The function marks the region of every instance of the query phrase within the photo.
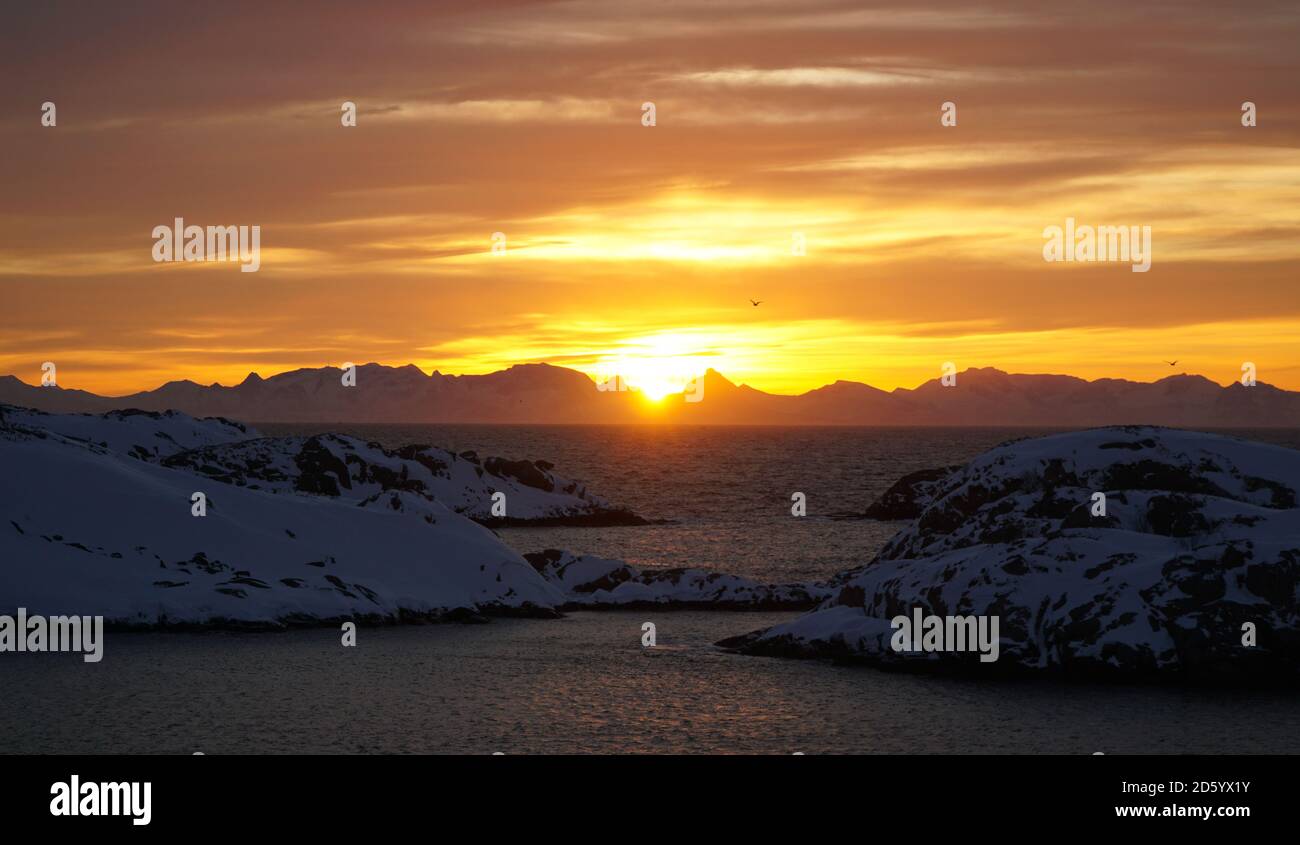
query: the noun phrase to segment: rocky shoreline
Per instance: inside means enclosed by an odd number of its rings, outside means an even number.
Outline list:
[[[103,616],[110,630],[220,630],[265,631],[354,623],[372,625],[484,621],[496,617],[558,618],[567,610],[605,608],[810,609],[829,594],[807,585],[763,585],[734,576],[694,569],[659,570],[555,550],[523,557],[506,546],[490,527],[645,525],[650,522],[589,492],[584,485],[561,477],[547,461],[504,460],[416,445],[392,449],[345,435],[265,437],[248,427],[222,419],[195,420],[182,414],[127,411],[96,415],[57,415],[0,405],[0,461],[31,483],[0,490],[0,556],[18,564],[0,569],[0,601],[46,613]]]
[[[806,616],[769,629],[723,640],[718,645],[745,654],[826,659],[910,671],[941,671],[991,677],[1022,675],[1121,680],[1176,680],[1182,682],[1295,684],[1300,675],[1300,451],[1221,436],[1156,427],[1123,427],[1075,432],[1004,444],[958,469],[920,475],[893,488],[892,514],[915,503],[918,514],[872,561],[827,581],[835,595]],[[897,650],[890,621],[917,608],[941,616],[995,616],[1001,621],[1001,658],[991,665],[974,661],[969,651],[918,655]]]
[[[0,405],[0,461],[25,483],[0,487],[0,558],[0,601],[49,614],[103,615],[111,630],[272,630],[341,625],[479,623],[498,617],[555,618],[577,610],[791,611],[803,614],[773,628],[724,639],[717,646],[740,654],[819,659],[896,671],[1231,684],[1296,682],[1300,668],[1300,451],[1216,435],[1151,427],[1094,429],[1002,444],[961,467],[943,467],[904,475],[859,517],[907,521],[872,560],[817,583],[767,584],[704,569],[647,567],[556,549],[517,555],[487,526],[642,525],[646,519],[599,498],[543,461],[509,461],[417,445],[394,450],[340,434],[268,439],[239,423],[167,413],[117,412],[100,415],[53,415]],[[967,648],[900,651],[890,622],[915,612],[946,619],[997,619],[997,652],[985,663]],[[509,516],[492,513],[503,498]]]

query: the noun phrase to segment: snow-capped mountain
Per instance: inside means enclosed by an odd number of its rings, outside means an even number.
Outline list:
[[[847,657],[880,664],[967,669],[974,672],[1051,671],[1072,675],[1152,675],[1206,679],[1262,678],[1292,682],[1300,676],[1300,451],[1214,435],[1150,427],[1091,430],[1016,442],[993,449],[921,492],[919,516],[868,564],[832,579],[835,595],[816,610],[784,625],[723,642],[752,654]],[[901,652],[893,649],[891,620],[919,609],[934,616],[996,616],[1000,623],[1000,660],[982,664],[973,652]]]

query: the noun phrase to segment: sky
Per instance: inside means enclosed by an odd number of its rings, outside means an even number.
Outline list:
[[[1300,390],[1300,8],[1293,3],[1027,3],[623,0],[619,2],[314,3],[311,11],[228,1],[188,13],[158,2],[10,4],[0,18],[0,371],[38,384],[43,361],[56,362],[60,385],[119,395],[177,379],[236,384],[247,374],[370,361],[473,374],[541,360],[663,391],[708,367],[768,392],[797,393],[843,378],[890,389],[937,378],[943,365],[1145,380],[1187,370],[1228,384],[1252,361],[1260,381]],[[245,274],[232,262],[154,262],[152,230],[179,217],[188,224],[260,226],[260,270]],[[1045,227],[1079,225],[1151,227],[1151,270],[1135,274],[1127,262],[1045,262]],[[1242,102],[1255,102],[1257,126],[1242,126]],[[356,126],[341,125],[343,102],[356,103]],[[56,104],[56,126],[42,126],[43,102]],[[956,125],[942,125],[943,103],[955,105]]]

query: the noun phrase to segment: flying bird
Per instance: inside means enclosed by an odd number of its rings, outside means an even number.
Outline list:
[[[1174,361],[1165,361],[1170,367],[1174,366],[1179,362],[1176,360]]]
[[[751,299],[750,301],[753,306],[756,307],[761,304],[761,301],[756,301]]]

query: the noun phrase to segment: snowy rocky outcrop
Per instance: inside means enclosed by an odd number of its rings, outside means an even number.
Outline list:
[[[1003,445],[948,474],[928,494],[918,517],[866,565],[831,579],[836,594],[814,611],[788,623],[721,643],[751,654],[850,658],[883,665],[993,672],[1046,671],[1075,676],[1150,677],[1216,680],[1250,679],[1294,683],[1300,675],[1300,451],[1214,435],[1148,426],[1081,431]],[[894,651],[890,620],[918,609],[937,616],[998,616],[1000,623],[1000,659],[982,664],[974,653]],[[1095,493],[1105,493],[1105,515],[1096,514]]]
[[[52,414],[0,404],[0,422],[99,446],[121,455],[183,469],[218,482],[270,492],[323,496],[359,506],[425,513],[442,505],[490,527],[522,525],[643,525],[646,520],[589,492],[584,485],[556,474],[549,462],[478,457],[474,452],[455,453],[431,446],[409,445],[393,450],[350,436],[329,434],[309,437],[264,437],[253,428],[221,418],[195,419],[179,412],[114,411],[103,414]],[[494,495],[503,493],[505,516],[493,515]]]
[[[0,422],[0,463],[7,475],[0,492],[0,607],[24,607],[32,614],[101,615],[118,626],[199,625],[270,627],[335,619],[393,621],[488,613],[552,614],[565,598],[487,529],[435,503],[429,503],[429,521],[318,497],[289,496],[216,483],[184,471],[122,454],[101,446],[97,435],[80,440],[7,420]],[[196,490],[206,493],[206,516],[192,516],[191,496]]]
[[[221,418],[197,419],[176,411],[153,412],[134,410],[119,410],[101,414],[54,414],[8,405],[0,404],[0,423],[25,427],[35,432],[48,432],[144,460],[156,461],[179,452],[204,446],[233,443],[261,436],[256,430],[242,424]]]
[[[330,434],[313,436],[261,438],[207,446],[172,455],[162,461],[166,466],[184,469],[223,483],[275,493],[304,494],[328,497],[356,505],[422,512],[435,501],[488,526],[525,525],[639,525],[647,522],[625,508],[614,507],[576,482],[558,476],[547,461],[508,460],[490,457],[481,460],[472,452],[455,453],[431,446],[409,445],[393,450],[351,436]],[[503,493],[505,516],[493,515],[493,495]]]
[[[891,521],[915,519],[932,499],[949,475],[961,467],[947,467],[923,470],[907,474],[896,482],[878,499],[870,505],[862,516],[869,519]]]
[[[670,568],[639,568],[620,561],[550,549],[543,552],[526,554],[526,558],[547,581],[566,595],[568,607],[594,608],[598,607],[641,608],[659,607],[760,610],[807,609],[830,596],[830,588],[815,584],[762,584],[742,577],[696,569]]]
[[[270,628],[348,620],[377,623],[481,618],[496,615],[558,616],[562,608],[637,606],[810,607],[828,594],[759,585],[697,570],[641,570],[611,561],[556,552],[543,555],[550,564],[527,560],[506,546],[493,531],[470,518],[483,515],[497,489],[507,493],[509,507],[522,521],[600,514],[603,503],[539,463],[483,461],[422,446],[389,452],[350,437],[256,438],[257,433],[225,420],[195,420],[180,414],[120,412],[102,415],[51,415],[0,405],[0,609],[24,607],[31,615],[101,615],[114,627],[225,627]],[[194,516],[194,493],[203,493],[206,515]]]

